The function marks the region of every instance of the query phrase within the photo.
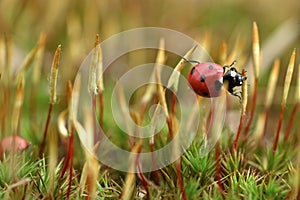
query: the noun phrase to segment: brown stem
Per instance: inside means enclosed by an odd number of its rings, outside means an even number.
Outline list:
[[[142,183],[143,186],[146,191],[147,195],[149,195],[149,191],[147,183],[143,174],[141,170],[141,165],[140,167],[139,159],[140,151],[139,151],[136,158],[136,165],[138,169],[138,174],[141,179]]]
[[[285,104],[282,104],[281,106],[281,110],[279,119],[278,124],[277,131],[273,147],[273,153],[277,152],[276,151],[279,139],[281,126],[282,125],[282,121],[284,113],[284,108]]]
[[[181,175],[181,159],[179,159],[175,162],[176,170],[177,178],[181,193],[182,197],[183,200],[187,200],[187,198],[184,187]]]
[[[47,133],[51,117],[53,106],[52,102],[51,104],[50,102],[49,106],[47,118],[45,127],[44,131],[43,138],[41,145],[40,152],[39,151],[39,156],[41,159],[43,152],[44,154],[44,150],[46,141]]]
[[[172,122],[171,118],[168,118],[167,121],[168,128],[170,137],[172,140],[173,136],[173,131]]]
[[[252,104],[249,120],[243,133],[244,137],[245,136],[247,135],[251,125],[253,118],[256,105],[257,94],[258,84],[258,80],[256,77],[254,84],[254,91],[252,99]]]
[[[70,139],[69,139],[67,151],[65,162],[60,175],[59,179],[60,181],[63,177],[68,167],[71,155],[70,157],[70,148],[71,144],[70,143]]]
[[[154,153],[154,145],[151,141],[150,144],[150,149],[152,162],[153,170],[155,176],[158,182],[159,182],[160,178],[159,177],[158,171],[157,171],[155,162]]]
[[[294,106],[293,110],[289,119],[289,124],[288,122],[287,128],[285,134],[284,141],[286,142],[288,140],[292,126],[293,122],[299,106],[299,102],[297,102]]]
[[[234,142],[233,151],[236,152],[237,150],[238,141],[239,139],[242,127],[243,118],[245,118],[243,116],[245,115],[241,114],[240,119],[239,125],[235,140]]]
[[[103,127],[103,121],[104,107],[103,98],[103,94],[101,91],[99,94],[99,124],[102,129]]]
[[[224,192],[224,187],[221,181],[221,171],[220,156],[220,151],[219,142],[217,142],[215,148],[216,164],[216,179],[219,186],[222,192],[223,194]]]
[[[172,102],[171,114],[172,120],[174,118],[175,114],[176,99],[176,93],[175,92],[173,93]]]

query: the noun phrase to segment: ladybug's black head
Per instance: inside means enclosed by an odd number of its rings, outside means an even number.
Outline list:
[[[240,73],[235,69],[237,68],[232,67],[224,74],[223,78],[223,82],[228,84],[228,91],[233,94],[234,94],[234,87],[239,86],[241,86],[243,83],[247,78],[248,77],[245,77]]]

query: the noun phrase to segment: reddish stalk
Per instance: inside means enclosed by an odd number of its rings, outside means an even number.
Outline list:
[[[141,122],[143,120],[145,111],[147,107],[147,103],[143,103],[141,106],[140,110],[140,114]]]
[[[216,164],[216,179],[219,186],[223,195],[224,192],[224,187],[221,181],[221,171],[220,156],[220,151],[219,142],[217,142],[215,148]]]
[[[236,154],[238,142],[242,128],[242,126],[243,122],[242,124],[244,117],[243,116],[245,115],[241,114],[240,119],[239,125],[236,137],[234,142],[233,149],[233,150]]]
[[[172,120],[174,118],[175,114],[176,99],[176,93],[173,93],[172,101],[171,116]]]
[[[41,159],[43,152],[44,154],[44,150],[46,141],[47,133],[51,117],[53,107],[53,103],[50,103],[49,106],[47,118],[45,127],[43,135],[43,139],[41,144],[40,153],[39,151],[39,156]]]
[[[167,121],[168,128],[170,137],[172,139],[174,135],[173,136],[173,131],[172,122],[171,118],[168,118]]]
[[[154,150],[154,142],[150,142],[150,146],[151,158],[152,161],[153,171],[157,181],[159,182],[160,178],[159,177],[158,171],[157,171],[155,162],[154,153],[153,154]]]
[[[71,149],[70,145],[71,147],[70,140],[69,138],[67,153],[66,155],[66,159],[59,178],[60,181],[63,177],[68,167],[70,160],[70,156],[71,158],[70,153],[70,149]]]
[[[284,108],[285,104],[282,104],[281,107],[280,117],[278,123],[277,131],[273,147],[273,153],[277,152],[276,151],[279,139],[280,131],[282,123],[282,121],[284,114]]]
[[[140,150],[137,155],[136,161],[136,165],[138,169],[138,174],[141,179],[142,183],[143,186],[146,191],[148,197],[149,194],[149,191],[147,183],[145,178],[142,172],[141,167],[139,161]]]
[[[102,129],[103,127],[103,119],[104,109],[103,94],[101,91],[99,94],[98,101],[99,99],[99,124]]]
[[[74,129],[72,125],[71,132],[69,142],[70,146],[69,144],[69,152],[70,156],[69,154],[70,159],[68,160],[70,160],[69,173],[69,180],[67,192],[67,199],[69,199],[71,190],[73,174],[73,168],[74,152]]]
[[[181,175],[181,160],[180,158],[175,162],[176,170],[177,178],[181,193],[182,197],[183,200],[187,200],[189,198],[187,198],[183,184],[182,178]]]
[[[249,119],[245,129],[243,133],[244,137],[245,136],[247,135],[251,125],[254,115],[254,113],[256,105],[257,93],[258,84],[258,80],[259,79],[255,78],[254,87],[254,92],[252,98],[252,105]]]
[[[289,124],[288,122],[287,128],[285,134],[284,141],[286,142],[288,140],[292,126],[293,122],[299,106],[299,102],[297,102],[294,106],[293,110],[289,119]]]
[[[286,103],[286,102],[288,95],[289,90],[291,81],[294,68],[295,58],[296,54],[296,50],[294,49],[290,58],[290,60],[287,69],[284,86],[282,102],[281,107],[280,117],[279,119],[277,131],[276,136],[274,143],[273,150],[273,154],[276,151],[279,138],[280,131],[282,123],[283,116],[284,114],[284,110]]]
[[[177,179],[180,189],[182,197],[183,200],[187,200],[187,198],[183,183],[181,175],[181,159],[179,158],[175,163],[176,169]],[[174,137],[173,129],[173,125],[172,120],[173,120],[175,116],[176,98],[176,94],[174,91],[173,95],[172,100],[171,114],[170,117],[167,121],[168,126],[169,130],[169,132],[171,139]]]

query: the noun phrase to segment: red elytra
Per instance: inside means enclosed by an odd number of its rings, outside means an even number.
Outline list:
[[[198,95],[206,97],[215,97],[220,96],[220,92],[222,88],[223,84],[223,80],[224,70],[222,66],[218,64],[210,62],[204,62],[196,65],[191,69],[188,75],[188,81],[193,89]]]
[[[29,143],[24,139],[18,136],[10,136],[3,138],[0,142],[1,147],[4,152],[7,151],[12,151],[13,149],[13,144],[15,144],[16,149],[19,151],[21,151],[25,149],[29,146]]]

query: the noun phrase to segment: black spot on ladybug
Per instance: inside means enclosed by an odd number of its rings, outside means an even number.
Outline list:
[[[214,68],[213,65],[209,65],[208,68],[211,70]]]
[[[218,80],[216,81],[215,81],[214,85],[215,83],[215,90],[218,91],[221,89],[222,85],[222,83]]]
[[[206,76],[205,75],[201,75],[200,80],[201,82],[205,82]]]
[[[206,92],[202,92],[202,94],[201,95],[205,97],[208,97],[208,93]]]
[[[192,76],[195,71],[195,67],[193,67],[190,73]]]

